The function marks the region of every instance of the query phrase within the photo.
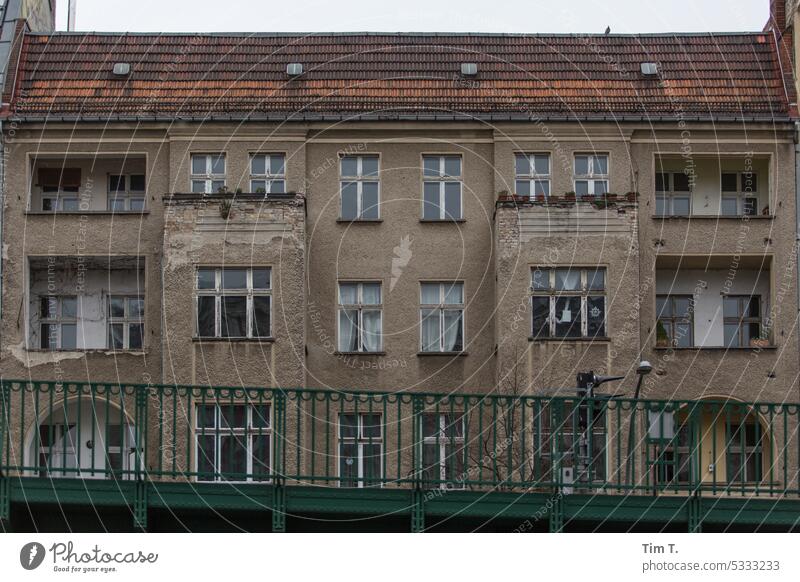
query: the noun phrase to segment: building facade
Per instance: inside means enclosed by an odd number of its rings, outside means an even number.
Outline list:
[[[580,493],[648,494],[673,488],[659,513],[637,518],[657,522],[673,511],[698,529],[702,494],[736,493],[749,504],[766,491],[787,496],[798,489],[797,411],[784,405],[798,402],[796,101],[790,64],[781,59],[781,43],[771,30],[727,35],[549,36],[457,35],[210,35],[22,34],[17,65],[7,76],[6,171],[4,188],[2,320],[0,343],[5,412],[3,467],[7,512],[24,530],[35,511],[13,515],[16,488],[35,489],[37,478],[59,476],[62,484],[97,477],[126,481],[137,527],[160,523],[146,487],[209,486],[208,496],[234,481],[252,485],[277,530],[286,528],[287,490],[299,516],[327,512],[315,486],[328,485],[340,504],[360,506],[359,488],[407,495],[414,530],[451,511],[429,491],[446,490],[448,503],[489,487],[506,496],[534,490],[531,506],[554,497],[551,529],[564,527],[564,492],[576,508]],[[578,399],[575,376],[589,371],[625,378]],[[772,526],[797,527],[794,504]],[[725,518],[716,502],[704,514],[707,526]],[[653,366],[631,401],[642,359]]]

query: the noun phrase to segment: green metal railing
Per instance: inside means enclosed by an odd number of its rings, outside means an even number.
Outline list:
[[[323,390],[56,382],[4,381],[0,382],[0,470],[4,476],[171,481],[278,483],[341,487],[383,487],[565,492],[683,494],[698,493],[757,496],[800,495],[798,468],[800,453],[800,405],[722,401],[675,401],[464,394],[389,393]]]

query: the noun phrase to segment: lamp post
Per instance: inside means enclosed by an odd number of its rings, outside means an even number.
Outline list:
[[[637,406],[640,393],[643,382],[644,376],[648,375],[652,370],[652,366],[649,361],[644,360],[639,363],[636,371],[638,377],[637,385],[631,405],[631,418],[629,428],[628,446],[626,468],[626,484],[630,484],[633,470],[633,443],[635,430]]]

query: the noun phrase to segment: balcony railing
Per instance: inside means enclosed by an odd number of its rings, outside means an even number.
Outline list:
[[[479,490],[586,492],[608,494],[703,494],[757,496],[800,495],[798,484],[800,405],[722,401],[671,401],[506,395],[390,393],[322,390],[2,381],[0,407],[0,471],[4,477],[22,477],[298,484],[335,487],[440,488]]]

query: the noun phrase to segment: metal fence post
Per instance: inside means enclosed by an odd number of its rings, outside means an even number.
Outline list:
[[[285,473],[286,411],[286,395],[281,389],[276,389],[273,393],[274,409],[274,425],[275,445],[273,465],[272,496],[272,532],[286,532],[286,504]]]
[[[413,463],[413,481],[412,504],[411,531],[415,533],[423,532],[425,529],[425,497],[422,485],[423,485],[422,438],[423,431],[422,416],[424,408],[424,396],[418,395],[412,395],[413,423],[413,432],[412,438],[414,445],[414,449],[412,453]]]
[[[148,415],[147,404],[149,387],[145,385],[138,385],[134,387],[135,393],[135,427],[134,476],[136,485],[134,507],[134,528],[138,531],[146,531],[148,523],[148,488],[146,467],[142,467],[147,461],[147,445]],[[125,389],[121,386],[121,396]]]
[[[2,381],[0,384],[0,531],[9,531],[10,511],[10,479],[8,475],[8,467],[10,463],[7,461],[8,449],[6,442],[10,437],[10,391],[8,382]]]

